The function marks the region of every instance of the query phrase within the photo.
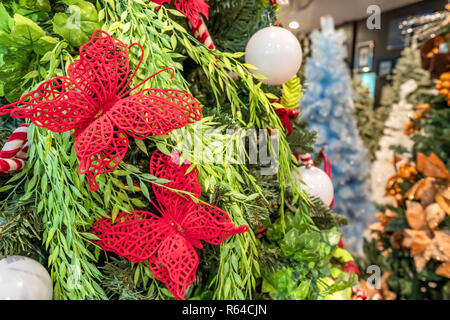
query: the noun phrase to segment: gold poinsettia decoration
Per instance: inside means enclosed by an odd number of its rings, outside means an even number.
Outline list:
[[[411,183],[415,183],[418,172],[415,166],[411,164],[409,159],[401,163],[399,163],[402,159],[394,154],[394,158],[391,162],[396,169],[396,171],[394,175],[390,177],[386,183],[385,189],[386,191],[385,196],[394,196],[395,200],[399,202],[403,200],[402,189],[399,185],[407,181]]]
[[[416,120],[426,117],[425,116],[426,112],[431,108],[429,104],[422,104],[415,107],[418,112],[409,117],[411,118],[409,119]],[[420,127],[415,124],[414,122],[410,121],[405,124],[403,133],[408,136],[413,134],[415,132],[420,130]]]
[[[419,200],[423,207],[426,207],[430,204],[437,203],[441,208],[445,212],[450,215],[450,174],[445,165],[433,152],[428,157],[421,153],[418,153],[417,158],[417,170],[425,176],[415,183],[408,191],[405,195],[406,199],[413,200]]]
[[[450,278],[450,230],[439,230],[439,225],[444,219],[447,214],[450,215],[450,174],[442,161],[433,153],[428,157],[418,152],[417,159],[417,170],[423,174],[424,178],[416,182],[406,194],[406,210],[405,215],[410,228],[404,229],[401,241],[401,246],[410,249],[410,253],[414,260],[418,272],[423,271],[428,261],[432,259],[443,262],[435,272],[439,275]]]
[[[397,216],[396,212],[389,209],[386,209],[384,214],[382,213],[375,213],[375,217],[380,221],[374,223],[369,226],[369,230],[372,232],[379,232],[383,233],[385,232],[385,228],[390,222],[393,218]]]

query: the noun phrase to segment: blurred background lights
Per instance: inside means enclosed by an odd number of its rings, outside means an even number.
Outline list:
[[[296,21],[291,21],[289,24],[289,28],[294,29],[298,29],[299,27],[299,23]]]

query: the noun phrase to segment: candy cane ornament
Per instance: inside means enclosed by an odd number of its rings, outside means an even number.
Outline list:
[[[14,130],[3,147],[0,152],[0,174],[9,174],[21,170],[25,165],[25,161],[27,158],[27,154],[30,144],[27,140],[27,134],[28,124],[20,124],[16,130]]]
[[[7,141],[3,147],[0,152],[0,158],[6,159],[10,159],[14,157],[19,151],[24,143],[26,142],[27,138],[27,131],[28,125],[26,124],[21,124],[12,132]]]
[[[211,37],[204,21],[201,17],[197,26],[194,26],[189,20],[188,23],[192,33],[197,40],[208,48],[212,50],[216,48],[215,47],[213,41]]]
[[[289,4],[289,0],[270,0],[270,1],[272,4],[285,5]]]

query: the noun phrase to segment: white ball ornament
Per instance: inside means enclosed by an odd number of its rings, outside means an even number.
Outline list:
[[[271,85],[280,85],[291,79],[299,71],[302,61],[302,50],[298,39],[289,30],[279,27],[271,26],[260,30],[253,35],[248,42],[245,50],[246,54],[245,59],[246,63],[250,64],[258,68],[258,70],[249,69],[251,72],[263,74],[267,79],[263,80],[263,83]]]
[[[52,283],[50,276],[46,269],[38,262],[29,258],[21,256],[8,256],[0,261],[0,300],[51,300],[53,292]]]
[[[298,185],[300,189],[304,189],[310,196],[314,197],[319,197],[325,205],[330,206],[332,202],[334,195],[334,190],[332,182],[329,176],[322,170],[314,166],[302,166],[298,168],[300,175],[294,170],[292,173],[292,180]],[[306,183],[306,186],[299,181],[302,180]]]

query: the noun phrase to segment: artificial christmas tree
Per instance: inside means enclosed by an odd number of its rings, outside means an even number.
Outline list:
[[[375,160],[375,153],[380,149],[379,142],[382,136],[385,125],[385,122],[389,114],[389,109],[383,106],[374,109],[374,101],[370,96],[369,89],[363,86],[361,81],[355,72],[352,81],[354,108],[354,115],[359,134],[365,145],[368,151],[369,157],[371,161]]]
[[[312,57],[307,60],[306,67],[306,77],[308,89],[303,97],[300,104],[303,117],[309,124],[310,128],[318,132],[317,147],[323,148],[333,163],[333,180],[335,192],[334,210],[348,218],[350,227],[344,229],[346,246],[355,251],[360,250],[362,233],[368,223],[366,220],[371,217],[374,208],[369,199],[369,186],[366,182],[370,168],[370,164],[367,158],[367,152],[354,123],[353,118],[352,94],[349,73],[344,61],[346,53],[343,44],[345,37],[344,31],[335,31],[331,16],[321,19],[322,30],[313,32],[311,36],[312,40]]]
[[[401,78],[404,83],[400,85],[400,102],[394,105],[394,110],[401,105],[409,107],[402,115],[398,113],[389,118],[397,117],[396,126],[400,122],[407,123],[402,127],[398,127],[390,142],[383,138],[393,151],[390,161],[392,175],[385,183],[384,194],[390,197],[386,205],[380,207],[384,213],[374,214],[379,221],[369,227],[374,237],[364,245],[365,259],[360,260],[362,268],[374,264],[379,266],[383,274],[384,298],[395,299],[450,299],[450,254],[449,245],[450,241],[449,230],[450,204],[449,141],[448,137],[449,125],[449,111],[446,95],[432,89],[428,76],[424,78],[417,75],[429,75],[423,70],[418,70],[419,50],[410,48],[404,50],[401,66],[403,70],[407,68],[411,74],[404,74],[405,78]],[[406,64],[407,56],[414,57],[414,64]],[[447,71],[443,66],[435,66],[436,70]],[[387,171],[383,169],[384,177]],[[404,136],[400,137],[401,131]]]
[[[5,92],[9,105],[2,107],[3,115],[32,120],[28,129],[29,157],[24,169],[0,181],[0,255],[26,255],[34,258],[48,268],[52,279],[54,299],[171,299],[176,298],[203,299],[289,298],[291,295],[269,295],[263,281],[269,278],[274,257],[284,254],[280,269],[303,270],[292,283],[299,299],[320,298],[351,286],[355,279],[339,272],[339,261],[351,259],[350,255],[343,256],[337,245],[340,233],[335,226],[339,224],[331,211],[291,183],[291,172],[296,162],[286,137],[282,123],[270,100],[279,99],[258,82],[260,77],[250,73],[242,58],[242,53],[213,50],[190,34],[186,17],[177,8],[178,2],[137,0],[101,1],[68,0],[61,3],[46,1],[25,18],[22,3],[11,0],[0,6],[2,18],[0,39],[3,61],[0,72],[25,81],[11,83],[0,77]],[[222,211],[235,226],[250,226],[248,231],[223,237],[223,241],[210,241],[218,245],[205,244],[202,250],[188,251],[197,254],[199,263],[193,284],[191,272],[187,278],[182,277],[183,292],[173,288],[165,269],[153,263],[154,253],[137,263],[128,262],[129,254],[108,253],[103,232],[91,231],[95,221],[104,221],[103,227],[124,223],[125,213],[139,210],[154,213],[160,218],[168,218],[153,204],[158,196],[155,186],[164,193],[190,198],[193,202],[208,203]],[[149,157],[157,150],[169,156],[176,150],[179,162],[189,164],[186,172],[198,172],[198,188],[203,192],[185,192],[179,185],[172,189],[166,178],[149,173]],[[262,142],[261,159],[273,159],[273,168],[264,168],[237,156],[246,150],[245,129],[256,129]],[[170,260],[170,254],[183,240],[161,244],[158,260],[162,265]],[[228,14],[244,2],[239,0],[227,9],[218,1],[211,1],[215,17]],[[296,131],[305,140],[296,140],[307,150],[311,149],[314,135],[297,126]],[[215,39],[215,22],[210,15],[207,25],[217,46],[231,39],[231,34]],[[266,11],[274,11],[269,1],[248,1],[246,5]],[[76,128],[76,135],[92,134],[78,147],[68,130]],[[198,248],[207,231],[196,237],[184,237]],[[194,229],[174,224],[177,236]],[[88,73],[86,59],[99,61]],[[61,123],[87,120],[78,126],[62,126]],[[322,278],[334,278],[332,285],[321,286]],[[252,29],[264,24],[257,14]],[[150,226],[153,220],[149,218],[136,226]],[[122,100],[115,96],[118,83],[122,84],[120,93]],[[265,233],[273,229],[280,233],[274,238]],[[142,229],[128,230],[130,239]],[[91,141],[97,141],[95,149],[86,149]],[[186,217],[201,213],[181,211]],[[216,134],[228,128],[228,136]],[[167,71],[151,75],[170,67],[174,72]],[[87,110],[86,105],[103,108]],[[145,94],[133,91],[138,86]],[[312,261],[318,268],[309,270]],[[88,125],[104,121],[104,125]],[[108,117],[114,125],[105,123]],[[160,205],[171,206],[169,201]]]
[[[410,137],[403,133],[415,106],[424,103],[423,95],[430,90],[431,86],[428,72],[422,69],[420,65],[420,55],[417,49],[408,47],[403,50],[394,70],[392,85],[383,89],[382,104],[382,108],[388,111],[389,115],[385,122],[383,135],[379,142],[380,149],[376,153],[371,172],[372,198],[374,202],[381,204],[386,204],[391,203],[392,199],[385,197],[385,190],[384,186],[386,175],[394,175],[394,169],[391,164],[395,152],[390,148],[399,144],[408,151],[411,148],[413,143]]]

